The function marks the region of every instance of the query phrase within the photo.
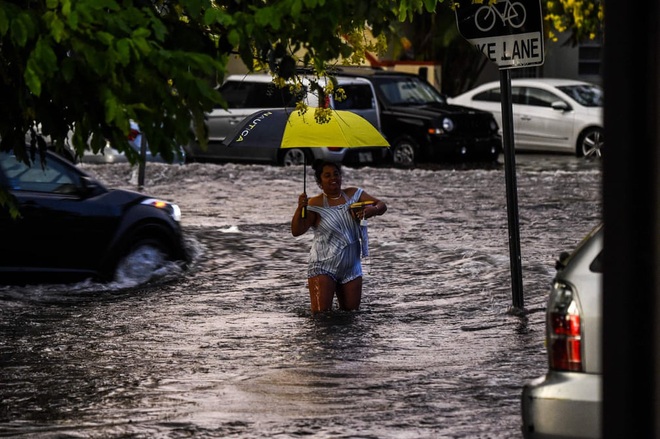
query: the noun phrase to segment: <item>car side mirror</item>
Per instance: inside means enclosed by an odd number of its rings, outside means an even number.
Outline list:
[[[92,196],[98,193],[100,186],[97,181],[87,176],[82,176],[80,180],[81,184],[81,188],[80,192],[81,196],[86,197]]]
[[[562,101],[556,101],[551,104],[551,108],[555,109],[553,110],[564,111],[562,112],[568,111],[571,109],[569,105],[566,102]]]

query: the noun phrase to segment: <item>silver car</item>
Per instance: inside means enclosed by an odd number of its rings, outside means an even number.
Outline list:
[[[557,272],[550,294],[546,311],[546,339],[549,373],[526,384],[522,393],[522,432],[525,439],[556,438],[601,438],[602,400],[601,385],[602,379],[601,340],[602,322],[603,226],[599,225],[588,234],[571,254],[562,253],[557,264]]]
[[[228,161],[261,162],[288,166],[303,164],[306,154],[306,160],[320,159],[338,162],[345,162],[349,151],[345,148],[331,147],[300,149],[262,149],[257,151],[225,146],[223,139],[233,131],[238,123],[259,110],[281,108],[295,108],[296,102],[300,97],[295,95],[287,88],[280,88],[273,83],[273,77],[269,74],[246,74],[242,75],[230,75],[223,84],[220,90],[228,105],[226,110],[218,106],[206,115],[208,130],[208,146],[205,150],[196,142],[192,142],[185,148],[188,161]],[[352,111],[367,119],[376,127],[380,128],[377,104],[371,84],[367,81],[357,78],[338,78],[339,84],[345,89],[348,99],[340,103],[330,99],[329,105],[333,108]],[[368,164],[381,161],[386,150],[382,148],[372,150],[368,148],[360,148],[359,153],[349,155],[359,164]],[[304,99],[311,108],[319,106],[318,98],[313,92],[306,91]]]

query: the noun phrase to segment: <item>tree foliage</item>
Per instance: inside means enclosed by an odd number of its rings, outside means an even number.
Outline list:
[[[473,88],[481,72],[490,61],[477,50],[459,34],[454,13],[455,3],[451,2],[438,2],[433,13],[420,12],[414,15],[409,25],[404,24],[404,34],[411,39],[414,52],[408,53],[413,59],[419,61],[433,60],[442,66],[442,91],[452,96]],[[576,45],[582,42],[595,39],[603,35],[604,13],[602,0],[543,0],[541,4],[546,38],[557,42],[560,34],[567,35],[564,44]],[[497,0],[472,0],[473,3],[492,4]],[[401,50],[394,40],[393,48]]]
[[[153,152],[172,159],[177,147],[195,138],[205,144],[204,113],[224,102],[216,87],[226,75],[229,54],[238,54],[247,66],[254,69],[266,68],[282,81],[294,76],[296,66],[305,65],[322,75],[331,60],[359,61],[366,50],[378,50],[386,35],[400,31],[396,24],[425,16],[432,28],[425,28],[434,38],[424,37],[415,42],[426,59],[444,59],[459,50],[463,60],[465,45],[455,45],[457,36],[451,12],[435,17],[442,0],[179,0],[0,0],[0,131],[0,150],[14,149],[27,161],[24,151],[25,140],[44,149],[48,141],[60,149],[68,142],[80,156],[86,148],[98,153],[108,140],[135,161],[137,157],[126,141],[131,119],[138,122]],[[546,2],[547,20],[558,31],[572,30],[573,41],[594,33],[602,22],[602,1],[551,0]],[[450,48],[436,53],[422,48],[430,39],[436,47]],[[375,42],[364,38],[365,28],[376,38]]]
[[[544,17],[545,25],[549,38],[554,41],[558,41],[558,33],[569,32],[569,38],[564,42],[574,46],[581,42],[588,40],[593,40],[604,33],[604,0],[545,0],[545,13]]]
[[[376,37],[384,35],[393,21],[410,19],[414,13],[434,9],[437,0],[366,1],[360,0],[38,0],[0,0],[0,94],[3,104],[0,108],[0,150],[14,149],[26,162],[31,159],[24,154],[25,140],[44,150],[48,141],[60,148],[69,142],[79,156],[86,148],[98,152],[108,140],[134,161],[138,159],[126,141],[130,119],[138,122],[153,152],[171,159],[176,147],[196,138],[205,143],[204,113],[225,102],[216,88],[227,72],[228,56],[237,52],[246,65],[254,69],[266,67],[277,76],[286,79],[292,77],[299,62],[319,72],[325,71],[329,59],[353,59],[369,45],[361,36],[367,26]]]

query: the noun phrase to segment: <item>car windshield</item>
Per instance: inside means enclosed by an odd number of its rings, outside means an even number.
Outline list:
[[[600,87],[593,85],[573,85],[569,86],[560,86],[556,88],[568,95],[580,104],[586,107],[603,107],[603,91]]]
[[[417,105],[433,103],[446,104],[445,97],[429,84],[415,77],[382,77],[380,78],[374,78],[374,82],[381,95],[390,105]]]

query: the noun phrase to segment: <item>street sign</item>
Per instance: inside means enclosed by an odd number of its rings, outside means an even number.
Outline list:
[[[471,43],[488,58],[502,69],[526,67],[542,65],[544,61],[544,46],[543,23],[540,0],[497,0],[493,2],[488,0],[483,0],[477,4],[477,0],[457,0],[456,15],[458,29],[462,36]]]

